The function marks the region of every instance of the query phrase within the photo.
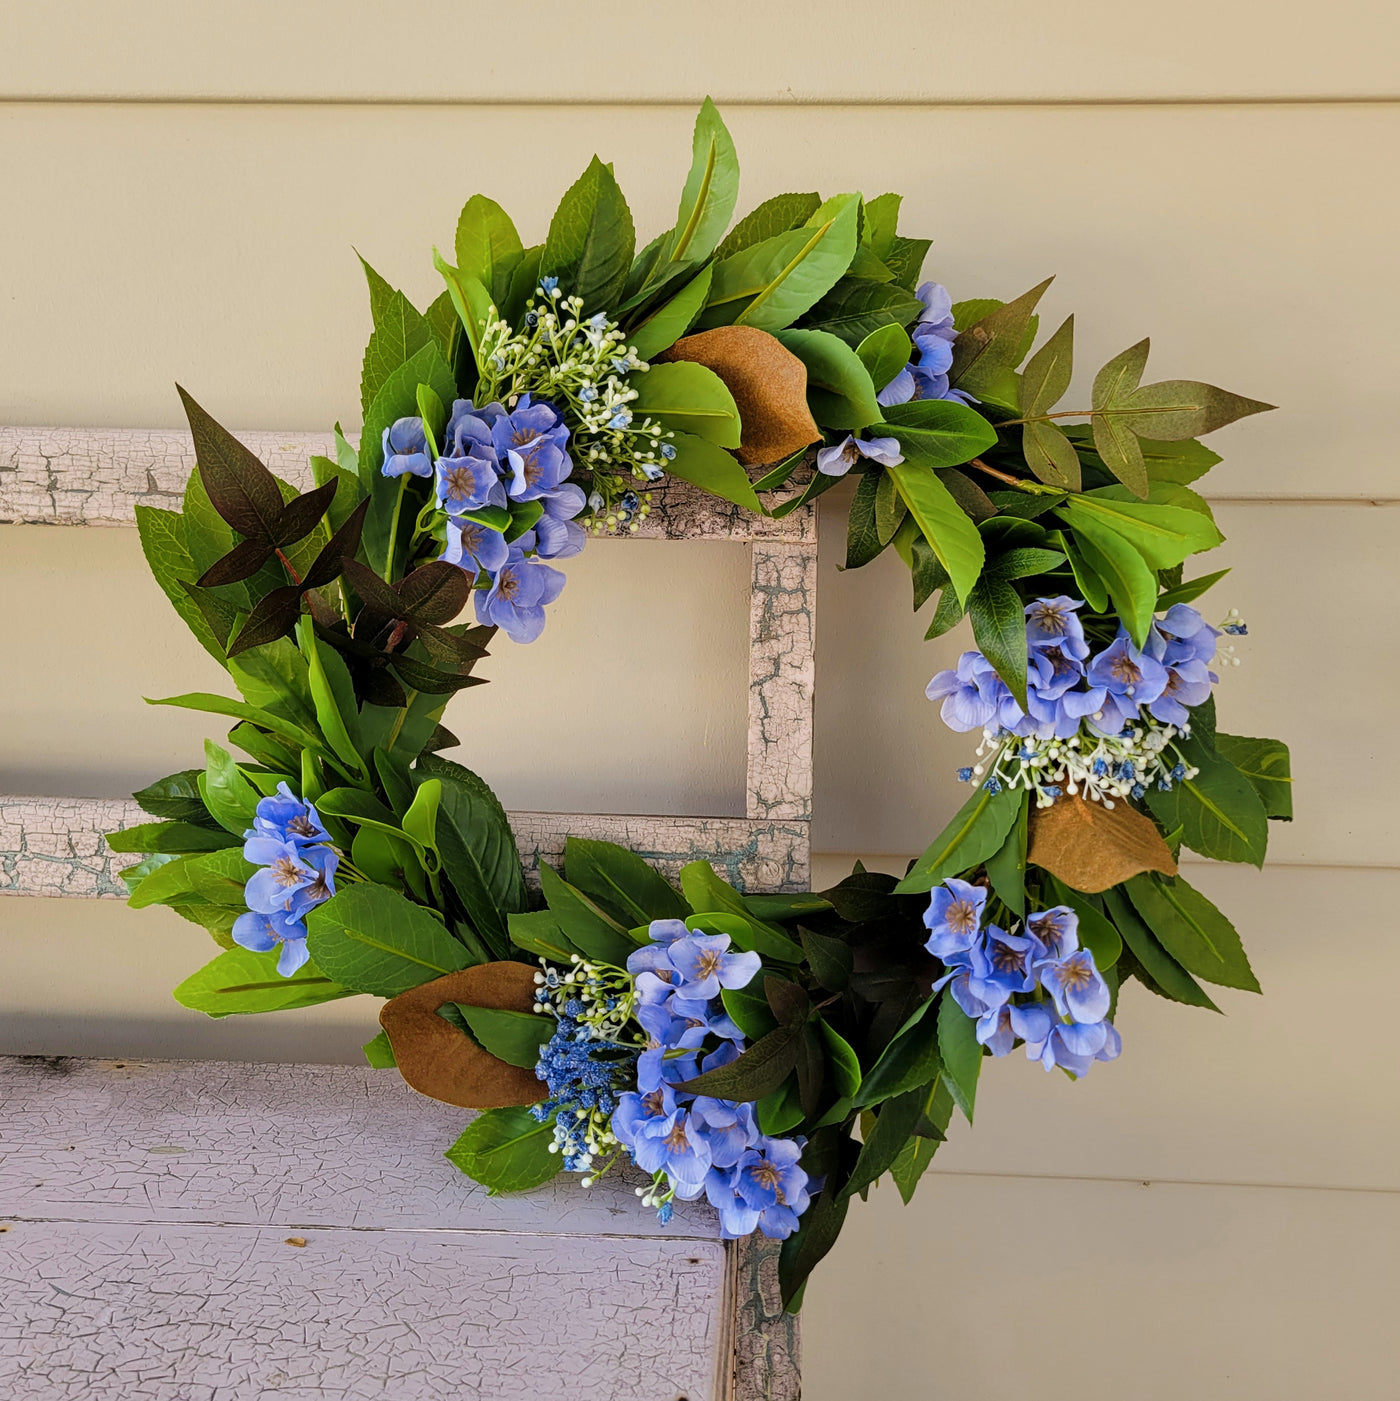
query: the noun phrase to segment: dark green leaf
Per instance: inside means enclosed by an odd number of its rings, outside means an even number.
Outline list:
[[[198,780],[203,770],[191,769],[172,774],[134,793],[133,798],[146,813],[164,820],[195,823],[208,827],[214,822],[204,805],[199,792]]]
[[[941,1064],[938,1043],[938,1020],[935,1002],[923,1002],[911,1023],[893,1039],[866,1074],[854,1100],[857,1107],[868,1108],[921,1086],[928,1086],[939,1075]]]
[[[676,432],[670,441],[676,449],[677,456],[667,463],[667,473],[757,513],[763,514],[763,508],[743,467],[727,452],[716,444],[691,434]]]
[[[552,915],[567,939],[589,959],[617,966],[624,966],[629,955],[636,951],[637,945],[625,928],[612,919],[596,904],[542,862],[539,871],[542,889]]]
[[[367,415],[377,393],[387,378],[433,337],[427,323],[401,292],[394,291],[375,317],[374,329],[364,353],[361,377],[362,414]]]
[[[853,955],[850,945],[840,938],[815,932],[804,927],[799,927],[799,935],[808,966],[819,985],[833,992],[843,992],[849,983],[853,964]]]
[[[1028,841],[1028,823],[1030,795],[1027,791],[1023,796],[1019,815],[1002,846],[986,860],[987,873],[996,894],[1018,916],[1024,917],[1026,913],[1025,881]]]
[[[474,1037],[487,1052],[499,1059],[513,1065],[533,1069],[539,1061],[541,1047],[550,1040],[558,1026],[558,1021],[553,1016],[461,1004],[455,1004]]]
[[[994,795],[980,786],[895,889],[900,893],[921,893],[932,889],[947,877],[967,871],[985,861],[1000,849],[1020,811],[1020,794],[1007,788]]]
[[[851,1176],[843,1189],[843,1194],[847,1199],[874,1183],[893,1164],[933,1099],[933,1085],[921,1085],[886,1101],[878,1110],[874,1127],[866,1136]]]
[[[940,1053],[943,1064],[943,1080],[957,1105],[968,1121],[972,1122],[977,1084],[984,1050],[976,1038],[976,1022],[964,1012],[950,996],[945,994],[940,1000],[938,1015],[938,1036]]]
[[[967,599],[967,610],[978,646],[1021,706],[1026,707],[1027,646],[1024,608],[1020,596],[1010,584],[998,579],[982,577],[973,588]]]
[[[1069,907],[1078,917],[1078,937],[1080,945],[1091,952],[1100,971],[1113,967],[1117,963],[1122,951],[1122,940],[1118,931],[1102,911],[1094,897],[1077,892],[1045,873],[1042,877],[1045,885],[1046,901]]]
[[[1218,753],[1246,777],[1258,793],[1268,819],[1292,820],[1292,784],[1289,749],[1282,741],[1217,733],[1213,740]]]
[[[824,1043],[835,1092],[844,1099],[849,1099],[859,1091],[862,1079],[861,1068],[857,1054],[847,1041],[824,1019],[818,1018],[819,1031]]]
[[[829,1189],[819,1193],[799,1222],[799,1229],[785,1240],[781,1248],[779,1269],[781,1297],[785,1308],[794,1313],[800,1305],[801,1291],[812,1271],[833,1247],[842,1227],[849,1205],[849,1196]]]
[[[1256,992],[1261,991],[1236,930],[1226,917],[1206,898],[1180,877],[1167,879],[1153,873],[1138,876],[1126,882],[1125,889],[1138,913],[1173,959],[1195,976],[1220,985]]]
[[[887,258],[893,250],[897,229],[898,217],[903,196],[897,193],[887,193],[866,202],[864,207],[865,223],[863,238],[879,259]]]
[[[804,319],[805,328],[829,332],[853,347],[860,345],[874,332],[891,325],[902,327],[913,321],[923,306],[907,289],[896,284],[853,277],[842,277],[810,310]]]
[[[1108,911],[1128,950],[1147,976],[1146,987],[1160,995],[1182,1003],[1219,1011],[1208,995],[1166,950],[1136,912],[1122,888],[1114,887],[1104,892],[1103,897]]]
[[[1268,842],[1267,817],[1263,802],[1253,783],[1228,760],[1208,749],[1199,736],[1176,741],[1188,764],[1199,767],[1197,775],[1176,781],[1168,793],[1152,787],[1147,794],[1147,804],[1167,832],[1180,832],[1182,842],[1191,849],[1215,860],[1263,864]]]
[[[876,503],[880,482],[886,478],[884,473],[868,472],[860,475],[848,517],[845,568],[850,569],[863,567],[883,552],[885,544],[880,540],[876,522]]]
[[[1102,583],[1136,645],[1143,646],[1151,626],[1157,591],[1157,576],[1134,545],[1096,518],[1074,514],[1072,509],[1065,514],[1074,531],[1074,541],[1065,540],[1072,565],[1080,558]],[[1075,497],[1070,504],[1084,498]]]
[[[920,467],[944,468],[964,464],[996,444],[996,430],[976,411],[956,401],[925,399],[887,407],[883,411],[883,422],[876,427],[878,433],[896,436],[908,463]]]
[[[1190,603],[1201,596],[1231,571],[1227,568],[1178,585],[1163,592],[1156,601],[1155,611],[1162,614],[1176,604]]]
[[[608,311],[621,296],[636,245],[632,217],[610,168],[595,156],[579,180],[566,192],[551,221],[540,265],[541,274],[558,276],[563,292],[581,297],[589,311]]]
[[[822,201],[817,193],[793,193],[774,196],[762,203],[737,223],[716,249],[716,257],[722,260],[764,241],[804,225],[820,206]]]
[[[778,1027],[752,1044],[735,1061],[677,1085],[678,1089],[694,1094],[713,1096],[743,1102],[757,1101],[774,1092],[795,1068],[804,1027],[799,1021]]]
[[[1035,420],[1025,424],[1022,431],[1023,455],[1028,466],[1037,479],[1051,486],[1077,492],[1082,484],[1080,462],[1073,444],[1056,424],[1043,420]]]
[[[911,294],[918,282],[931,242],[927,239],[912,239],[896,236],[885,261],[893,275],[896,285]]]
[[[565,872],[571,884],[589,897],[616,920],[629,927],[664,919],[685,918],[689,910],[682,898],[662,876],[639,856],[615,844],[569,836],[565,846]]]

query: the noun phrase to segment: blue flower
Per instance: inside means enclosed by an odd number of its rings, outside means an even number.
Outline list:
[[[507,491],[511,499],[521,501],[537,499],[551,492],[572,472],[572,462],[565,448],[570,433],[556,409],[546,402],[534,403],[528,393],[521,396],[514,409],[501,414],[491,425],[492,441],[503,467],[508,467],[510,478]]]
[[[954,324],[951,295],[942,285],[930,280],[919,286],[916,296],[923,306],[915,328],[915,334],[937,337],[950,344],[955,341],[957,334]]]
[[[506,563],[510,553],[510,548],[502,533],[478,522],[449,516],[446,521],[446,545],[439,558],[473,573],[482,572],[492,576]]]
[[[692,1116],[706,1142],[713,1168],[723,1169],[735,1166],[741,1157],[760,1137],[752,1104],[698,1095],[691,1105]]]
[[[1087,949],[1079,949],[1058,960],[1038,963],[1036,969],[1042,983],[1050,993],[1060,1014],[1079,1023],[1098,1023],[1108,1015],[1111,999],[1109,988],[1096,967],[1092,952]]]
[[[1161,663],[1134,646],[1125,631],[1121,630],[1116,640],[1088,664],[1087,675],[1091,687],[1104,689],[1105,697],[1101,710],[1092,714],[1089,720],[1091,728],[1106,736],[1117,736],[1128,722],[1137,718],[1140,707],[1157,699],[1166,687],[1167,675]]]
[[[705,1125],[694,1118],[688,1109],[677,1108],[668,1114],[633,1118],[621,1115],[621,1109],[613,1118],[613,1132],[629,1150],[638,1166],[648,1173],[665,1172],[679,1198],[689,1201],[700,1195],[711,1166],[709,1146],[703,1131]],[[664,1090],[652,1093],[664,1095]]]
[[[435,468],[435,491],[443,510],[450,515],[491,506],[504,507],[506,503],[505,491],[498,474],[498,465],[493,452],[490,456],[478,449],[465,455],[439,458]]]
[[[983,940],[967,950],[949,955],[943,961],[948,971],[931,985],[934,992],[946,987],[956,1003],[969,1018],[979,1019],[1008,1001],[1010,994],[1004,984],[991,978],[992,967]]]
[[[551,295],[558,289],[558,278],[555,276],[544,276],[540,278],[539,285],[540,291],[546,295]]]
[[[282,977],[291,977],[309,960],[306,944],[307,929],[300,919],[289,915],[250,911],[236,918],[232,930],[232,939],[240,946],[258,952],[265,952],[280,946],[277,970]]]
[[[817,453],[817,468],[824,475],[839,477],[846,475],[862,456],[884,466],[900,465],[903,459],[897,439],[891,437],[863,440],[849,433],[842,444],[824,447]]]
[[[271,838],[253,837],[244,842],[244,858],[262,867],[248,881],[245,887],[245,900],[250,910],[261,914],[301,916],[312,907],[334,894],[334,873],[339,860],[337,854],[328,846],[299,847],[293,843],[280,843]]]
[[[1076,611],[1083,606],[1083,601],[1064,596],[1038,599],[1025,606],[1027,641],[1028,647],[1033,650],[1054,648],[1073,661],[1082,662],[1088,657],[1090,649]]]
[[[758,954],[751,952],[729,953],[730,936],[726,934],[714,935],[691,934],[670,944],[667,948],[671,965],[684,980],[678,995],[686,998],[706,1000],[718,997],[721,988],[737,989],[746,986],[760,970],[761,960]]]
[[[510,545],[507,560],[499,569],[489,590],[476,590],[473,596],[478,623],[501,627],[514,642],[529,643],[539,636],[545,626],[544,606],[555,601],[566,583],[564,574],[546,565],[526,558],[518,545]]]
[[[670,992],[662,998],[647,994],[645,985],[656,976],[644,972],[637,980],[638,991],[643,994],[635,1010],[635,1018],[649,1036],[665,1049],[680,1048],[695,1050],[701,1047],[711,1031],[709,1005],[705,1000],[689,1000]]]
[[[946,962],[949,957],[968,951],[978,942],[981,918],[988,895],[987,889],[955,878],[949,878],[932,891],[929,907],[923,915],[923,922],[930,932],[924,946],[930,953]]]
[[[1035,944],[1028,936],[1011,934],[993,925],[988,928],[982,949],[985,970],[981,975],[984,982],[1003,990],[1008,999],[1012,994],[1033,991],[1036,985],[1036,975],[1032,966]]]
[[[277,795],[262,798],[257,804],[253,828],[243,834],[248,838],[266,837],[280,843],[290,843],[298,847],[330,841],[329,834],[324,827],[315,808],[292,794],[286,782],[278,784]]]
[[[388,477],[398,477],[406,473],[422,477],[432,476],[433,467],[422,419],[418,417],[402,417],[383,430],[382,441],[383,464],[382,474]]]
[[[799,1166],[803,1145],[800,1140],[762,1136],[754,1147],[744,1152],[736,1165],[727,1174],[712,1173],[706,1183],[706,1196],[721,1214],[722,1233],[727,1239],[749,1234],[757,1227],[767,1238],[785,1239],[797,1229],[800,1217],[810,1204],[808,1174]]]
[[[998,1057],[1008,1054],[1013,1048],[1016,1037],[1012,1022],[1012,1005],[1004,1003],[990,1009],[978,1018],[975,1033],[977,1041],[988,1048],[992,1055]]]
[[[1026,934],[1032,944],[1032,964],[1063,959],[1079,948],[1077,933],[1078,917],[1074,910],[1067,906],[1056,906],[1044,911],[1029,914],[1026,921]]]
[[[535,546],[538,556],[543,559],[565,558],[577,555],[584,547],[587,538],[583,528],[577,525],[573,518],[581,512],[587,503],[582,488],[571,482],[565,482],[543,497],[544,513],[534,526]]]
[[[942,700],[941,717],[948,727],[961,733],[991,726],[1003,709],[1005,700],[1013,700],[988,660],[979,651],[968,651],[961,654],[955,669],[941,671],[933,677],[926,688],[926,697],[932,701]]]
[[[1157,720],[1179,726],[1190,725],[1188,708],[1203,704],[1210,694],[1212,684],[1220,678],[1208,668],[1216,653],[1218,631],[1206,624],[1197,610],[1178,603],[1154,624],[1145,650],[1163,665],[1167,678],[1162,693],[1148,704],[1149,711]]]
[[[1042,1002],[1013,1009],[1013,1024],[1025,1041],[1027,1058],[1041,1063],[1047,1072],[1059,1066],[1079,1078],[1087,1073],[1095,1059],[1112,1060],[1121,1052],[1121,1041],[1111,1023],[1100,1021],[1089,1024],[1060,1021],[1054,1018]]]

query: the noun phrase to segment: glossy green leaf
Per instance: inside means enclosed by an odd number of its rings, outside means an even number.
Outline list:
[[[549,1151],[554,1139],[552,1120],[539,1123],[527,1107],[512,1106],[487,1110],[474,1119],[444,1155],[467,1176],[489,1188],[492,1194],[528,1190],[541,1186],[562,1169],[562,1154]]]
[[[106,835],[106,841],[110,851],[122,853],[166,852],[172,854],[191,854],[218,850],[233,845],[241,845],[242,836],[180,821],[165,821],[137,825]]]
[[[572,956],[581,953],[563,934],[550,910],[509,914],[508,921],[511,941],[517,947],[537,957],[542,957],[564,965],[569,964]]]
[[[568,883],[543,861],[539,869],[541,887],[549,906],[550,913],[567,939],[588,959],[622,967],[638,946],[628,931],[579,890]]]
[[[875,426],[874,435],[896,436],[908,464],[923,467],[940,468],[957,466],[968,462],[996,444],[996,430],[976,411],[956,401],[924,399],[887,407],[883,411],[883,421]]]
[[[920,1086],[928,1085],[939,1075],[941,1064],[938,1042],[938,1020],[935,1002],[923,1003],[916,1018],[891,1041],[867,1073],[854,1097],[855,1106],[862,1108],[871,1107]]]
[[[179,615],[202,646],[222,665],[226,662],[224,644],[227,635],[219,637],[187,590],[186,585],[192,586],[201,573],[195,566],[186,544],[184,520],[178,513],[137,504],[134,509],[141,545],[153,577]]]
[[[688,482],[724,499],[761,514],[763,508],[744,469],[733,456],[716,444],[689,433],[676,432],[670,441],[676,450],[676,457],[666,464],[667,474]]]
[[[1205,897],[1180,877],[1169,879],[1153,873],[1133,877],[1124,887],[1132,903],[1167,952],[1191,974],[1217,984],[1255,992],[1261,991],[1233,924]]]
[[[864,208],[865,221],[864,240],[879,259],[886,259],[892,253],[897,232],[897,224],[903,196],[897,193],[887,193],[866,202]]]
[[[817,193],[790,193],[770,197],[748,214],[728,233],[715,251],[717,258],[721,260],[805,224],[823,203]]]
[[[852,569],[863,567],[881,554],[887,542],[880,540],[876,516],[876,504],[882,482],[888,482],[893,489],[893,478],[886,473],[868,472],[860,474],[848,516],[845,568]]]
[[[1028,820],[1031,795],[1026,791],[1022,796],[1021,810],[1004,843],[986,862],[987,873],[996,894],[1015,914],[1023,918],[1027,911],[1025,884],[1028,842]]]
[[[664,877],[638,855],[616,844],[569,836],[565,845],[565,872],[570,882],[616,919],[630,927],[661,919],[685,918],[689,911],[685,902]]]
[[[1167,832],[1180,832],[1183,845],[1211,859],[1247,863],[1262,867],[1267,848],[1268,830],[1264,804],[1253,783],[1226,758],[1207,748],[1198,735],[1177,742],[1188,763],[1199,768],[1197,775],[1176,781],[1169,793],[1150,788],[1145,801]]]
[[[607,311],[620,299],[636,247],[632,217],[611,169],[595,156],[581,177],[566,192],[551,221],[540,265],[541,273],[559,278],[561,292],[583,298],[586,311]]]
[[[474,1037],[489,1054],[512,1065],[533,1069],[539,1061],[541,1047],[550,1040],[559,1024],[554,1016],[460,1004],[456,1004]]]
[[[945,994],[940,999],[938,1013],[938,1039],[943,1068],[943,1080],[956,1104],[970,1124],[973,1119],[976,1091],[984,1050],[976,1038],[976,1022],[962,1010],[950,995]]]
[[[1135,546],[1109,526],[1093,516],[1067,511],[1066,517],[1074,531],[1070,555],[1071,562],[1081,557],[1110,595],[1114,605],[1136,645],[1143,646],[1152,622],[1157,593],[1157,577]],[[1071,498],[1076,502],[1084,498]]]
[[[837,1094],[843,1098],[850,1098],[858,1092],[862,1077],[858,1056],[850,1044],[823,1019],[819,1019],[818,1025],[832,1073],[832,1082]]]
[[[880,327],[864,337],[856,347],[856,354],[864,366],[877,393],[883,390],[906,366],[912,358],[913,346],[908,334],[901,325],[891,324]]]
[[[959,600],[966,600],[981,572],[985,556],[983,541],[975,527],[934,472],[921,465],[906,463],[887,469],[924,537],[949,576]]]
[[[843,1225],[850,1199],[846,1194],[829,1189],[818,1193],[800,1220],[798,1230],[782,1243],[779,1266],[780,1293],[785,1310],[795,1313],[800,1306],[803,1288],[812,1271],[833,1247]]]
[[[655,418],[665,428],[697,436],[725,448],[738,448],[740,441],[741,429],[739,412],[730,390],[714,371],[698,363],[678,361],[651,366],[648,370],[635,372],[627,383],[637,394],[630,406],[635,416]]]
[[[670,298],[628,332],[627,341],[641,360],[649,361],[687,334],[707,302],[713,275],[712,266],[707,265]]]
[[[210,826],[214,821],[205,808],[198,787],[198,779],[203,770],[191,769],[170,775],[135,792],[132,796],[144,812],[167,821],[187,822]]]
[[[803,362],[807,369],[808,402],[814,417],[821,426],[834,429],[858,429],[879,421],[883,411],[876,401],[876,389],[862,360],[846,342],[827,332],[814,330],[787,330],[774,333],[777,339]]]
[[[959,875],[985,861],[1000,849],[1020,811],[1020,794],[1008,789],[992,795],[983,786],[978,788],[895,888],[898,894],[916,894],[928,891],[951,875]]]
[[[1260,796],[1267,818],[1292,821],[1292,783],[1289,748],[1281,740],[1216,733],[1214,742],[1217,752],[1247,778]]]
[[[1208,995],[1190,975],[1166,950],[1138,914],[1121,887],[1114,887],[1104,892],[1103,897],[1107,909],[1127,948],[1146,976],[1145,986],[1159,995],[1175,1001],[1215,1011],[1219,1011]]]
[[[983,577],[973,588],[967,598],[967,611],[979,649],[988,659],[1022,708],[1026,707],[1027,661],[1026,621],[1022,598],[1009,583],[999,579]]]
[[[1191,603],[1206,592],[1230,572],[1228,568],[1196,578],[1164,591],[1159,597],[1156,604],[1156,611],[1161,614],[1177,604]]]
[[[899,285],[848,276],[840,279],[810,310],[804,319],[805,328],[829,332],[855,348],[874,332],[891,325],[904,327],[917,317],[922,305],[911,292]]]
[[[235,947],[225,951],[177,986],[172,996],[182,1005],[213,1017],[298,1009],[349,996],[352,991],[327,977],[312,963],[307,963],[288,979],[277,973],[278,949],[261,953]]]
[[[228,832],[239,837],[252,826],[261,795],[244,777],[227,751],[212,741],[205,740],[206,769],[199,779],[200,794],[207,809]]]
[[[386,887],[366,882],[343,886],[336,895],[307,914],[308,946],[317,965],[343,986],[359,992],[388,998],[472,964],[467,951],[427,910]]]
[[[474,277],[491,292],[493,300],[498,307],[503,307],[508,296],[512,277],[523,258],[523,245],[511,218],[498,203],[479,193],[469,198],[460,213],[455,236],[455,254],[458,267],[463,273]]]

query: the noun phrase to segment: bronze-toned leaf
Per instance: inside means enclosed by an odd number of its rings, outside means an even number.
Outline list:
[[[330,507],[339,485],[335,479],[331,479],[320,486],[298,496],[286,504],[274,532],[275,543],[283,548],[298,542],[312,532]]]
[[[468,687],[487,683],[485,678],[474,677],[464,670],[440,670],[426,663],[404,655],[395,654],[390,657],[390,666],[397,677],[412,690],[435,695],[447,695]]]
[[[346,556],[343,560],[343,571],[346,578],[366,608],[385,618],[397,618],[401,615],[402,604],[398,592],[367,566]]]
[[[1015,369],[1022,358],[1036,305],[1052,280],[1052,276],[1019,297],[996,308],[959,334],[954,344],[953,360],[949,372],[950,383],[975,393],[997,384],[998,378]]]
[[[302,589],[295,584],[273,590],[260,600],[247,619],[238,635],[228,647],[228,655],[232,657],[253,647],[264,645],[291,633],[300,615]]]
[[[181,386],[177,386],[191,430],[199,475],[212,504],[226,523],[245,537],[270,543],[284,504],[276,478],[253,453],[204,411]]]
[[[1100,802],[1090,802],[1077,795],[1061,797],[1051,807],[1030,809],[1028,859],[1075,890],[1087,893],[1099,893],[1148,870],[1174,877],[1178,865],[1153,821],[1121,800],[1110,809]]]
[[[337,579],[343,571],[343,562],[346,557],[353,558],[358,551],[365,517],[370,504],[370,498],[366,497],[357,505],[317,556],[302,582],[309,588],[321,588]]]
[[[724,383],[735,400],[741,420],[740,460],[747,465],[777,462],[822,437],[807,403],[807,372],[805,364],[769,333],[750,326],[724,326],[680,339],[658,358],[662,361],[687,361],[709,367]]]
[[[256,539],[245,539],[213,563],[197,582],[200,587],[208,588],[243,581],[255,575],[272,555],[272,547]]]
[[[470,597],[473,577],[454,564],[438,560],[423,564],[401,580],[397,587],[403,610],[401,615],[420,625],[442,625],[450,622],[459,615]]]
[[[436,1012],[446,1003],[525,1012],[534,1010],[535,969],[526,964],[504,961],[479,965],[441,977],[393,997],[381,1009],[380,1022],[389,1039],[404,1081],[422,1094],[459,1107],[482,1109],[537,1103],[546,1093],[533,1070],[508,1064],[491,1055]]]

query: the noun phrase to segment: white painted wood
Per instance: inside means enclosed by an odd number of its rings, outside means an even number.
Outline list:
[[[670,224],[688,156],[692,113],[685,108],[109,107],[60,105],[0,109],[0,162],[14,206],[51,212],[70,208],[75,188],[101,219],[0,221],[0,266],[23,270],[9,283],[0,353],[0,423],[178,424],[177,378],[224,422],[277,428],[357,422],[360,357],[370,324],[355,247],[422,305],[442,289],[427,250],[450,245],[462,199],[480,189],[507,205],[528,243],[542,239],[558,197],[596,151],[614,161],[643,240]],[[1397,496],[1388,412],[1400,286],[1389,270],[1400,214],[1400,186],[1376,174],[1400,141],[1400,106],[1059,107],[730,109],[743,167],[741,211],[784,189],[905,191],[902,226],[935,240],[927,269],[961,296],[1010,296],[1058,273],[1041,309],[1047,329],[1076,312],[1080,403],[1097,365],[1144,335],[1153,337],[1152,375],[1199,377],[1283,406],[1217,436],[1227,462],[1210,479],[1220,494]],[[1066,71],[1026,35],[1061,26],[1060,10],[1021,6],[953,6],[956,14],[999,15],[996,43],[955,63],[979,87],[1017,57],[1052,78]],[[1136,83],[1175,35],[1194,52],[1211,52],[1209,32],[1144,8],[1116,6],[1100,28],[1106,37],[1150,25],[1155,43],[1118,70]],[[920,72],[948,50],[949,5],[898,32],[868,70],[840,58],[842,70],[884,80],[894,56],[920,53]],[[1271,15],[1268,44],[1234,74],[1253,73],[1273,50],[1309,28]],[[724,40],[728,60],[772,67],[784,54]],[[1389,56],[1394,44],[1347,45],[1348,63]],[[276,46],[237,31],[271,61],[292,18],[279,15]],[[322,49],[296,80],[337,71]],[[589,11],[589,23],[613,45],[631,41]],[[403,86],[368,46],[362,62]],[[626,60],[629,89],[653,66]],[[1027,199],[1027,160],[1046,173]],[[391,181],[414,199],[381,198],[379,187]],[[679,79],[673,63],[655,70],[668,89]],[[822,29],[804,20],[784,46]],[[1253,7],[1211,6],[1238,20]],[[131,277],[85,272],[129,267]]]
[[[1070,0],[1050,10],[1004,0],[937,5],[898,0],[875,12],[854,0],[770,0],[762,6],[719,0],[681,21],[673,10],[636,0],[606,0],[583,9],[560,0],[525,0],[504,10],[476,0],[453,6],[414,0],[392,8],[318,0],[289,8],[255,0],[233,12],[156,0],[123,7],[121,23],[99,0],[55,0],[8,14],[0,90],[6,96],[445,102],[678,102],[692,107],[707,92],[723,102],[795,103],[1147,99],[1395,95],[1396,81],[1386,13],[1362,0],[1343,0],[1326,10],[1289,0],[1263,10],[1246,0],[1181,0],[1167,21],[1150,7]],[[384,63],[385,54],[407,53],[427,34],[443,53],[472,54],[469,80],[448,65]],[[547,81],[521,83],[521,70],[537,61],[546,64]],[[83,46],[63,42],[73,32],[88,36]]]
[[[708,1207],[683,1207],[664,1231],[636,1202],[630,1173],[585,1192],[567,1175],[534,1192],[491,1198],[440,1156],[471,1115],[417,1096],[392,1074],[348,1067],[0,1060],[0,1214],[9,1226],[0,1241],[0,1386],[6,1396],[41,1401],[111,1394],[168,1401],[261,1395],[432,1398],[447,1391],[473,1397],[570,1397],[582,1401],[724,1397],[728,1383],[730,1268]]]
[[[1394,1401],[1400,1356],[1393,1307],[1400,1290],[1400,1197],[1390,1194],[954,1176],[933,1172],[908,1209],[887,1185],[853,1206],[837,1248],[812,1278],[802,1316],[807,1339],[804,1401],[851,1401],[885,1397],[953,1401],[1018,1401],[1027,1396],[1084,1401],[1316,1401]],[[1308,1134],[1306,1101],[1300,1103],[1299,1136]],[[1071,1136],[1073,1124],[1061,1118],[1055,1137]]]

